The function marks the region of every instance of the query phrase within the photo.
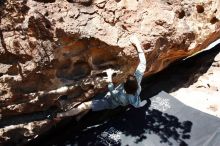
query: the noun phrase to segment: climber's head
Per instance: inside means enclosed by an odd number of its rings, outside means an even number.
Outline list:
[[[128,75],[126,82],[124,84],[124,88],[127,94],[130,94],[135,95],[136,92],[138,88],[138,84],[135,76],[133,75]]]

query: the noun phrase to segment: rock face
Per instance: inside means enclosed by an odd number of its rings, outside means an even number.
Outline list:
[[[88,91],[93,89],[96,93],[106,88],[106,84],[102,79],[103,75],[102,71],[109,68],[122,71],[113,78],[115,83],[123,82],[128,74],[133,74],[138,63],[137,53],[134,47],[130,44],[129,39],[131,34],[136,33],[141,42],[144,49],[147,62],[146,77],[161,70],[174,61],[191,55],[198,51],[203,49],[220,37],[220,0],[196,0],[192,1],[188,0],[157,0],[153,1],[147,0],[16,0],[5,0],[0,2],[0,98],[0,112],[2,118],[27,113],[46,110],[55,105],[57,98],[61,95],[66,94],[76,101],[84,100]],[[51,125],[50,121],[42,121],[17,125],[13,127],[8,126],[0,129],[2,142],[7,141],[17,141],[24,142],[47,129],[44,125]]]

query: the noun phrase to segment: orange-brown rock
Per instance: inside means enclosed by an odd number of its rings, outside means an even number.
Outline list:
[[[220,37],[220,0],[196,0],[192,1],[188,0],[156,0],[152,1],[148,0],[41,0],[27,0],[23,1],[5,0],[0,3],[0,97],[0,111],[2,118],[27,113],[39,111],[43,111],[55,105],[58,95],[67,94],[75,99],[80,100],[88,90],[92,89],[96,92],[106,88],[106,84],[102,79],[103,75],[101,72],[106,69],[111,68],[122,71],[113,78],[115,83],[123,82],[127,75],[133,73],[138,63],[136,51],[129,41],[130,34],[136,33],[141,42],[144,49],[147,61],[146,77],[161,70],[174,61],[191,55],[198,51],[203,49]],[[40,130],[31,133],[23,124],[23,131],[27,131],[26,134],[31,139],[35,134],[39,134]],[[7,140],[13,135],[2,134],[2,141]],[[35,122],[32,126],[36,124],[39,130],[39,122]],[[5,128],[2,128],[0,132],[3,133]],[[6,127],[6,129],[14,129]]]

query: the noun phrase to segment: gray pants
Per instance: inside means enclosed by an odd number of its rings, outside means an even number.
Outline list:
[[[106,109],[113,109],[119,106],[120,105],[113,104],[113,99],[110,94],[110,92],[104,92],[106,93],[102,93],[96,96],[94,100],[92,100],[92,111],[100,111]]]

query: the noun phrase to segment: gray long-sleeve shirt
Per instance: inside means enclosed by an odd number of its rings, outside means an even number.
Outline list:
[[[136,77],[138,85],[138,88],[135,94],[136,95],[129,94],[128,95],[124,89],[124,84],[121,84],[119,85],[115,88],[113,84],[114,83],[109,83],[108,86],[109,91],[105,96],[104,98],[97,100],[93,100],[92,103],[92,109],[93,111],[97,111],[105,109],[112,109],[117,107],[121,105],[121,106],[125,106],[129,104],[133,105],[135,107],[140,107],[140,105],[141,101],[139,96],[141,91],[141,81],[145,71],[146,67],[146,60],[145,56],[143,52],[141,52],[137,55],[139,55],[140,62],[134,74],[135,78]]]

